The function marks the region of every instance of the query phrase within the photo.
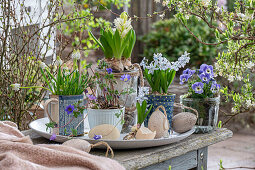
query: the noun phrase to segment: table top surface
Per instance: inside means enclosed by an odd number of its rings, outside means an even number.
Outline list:
[[[194,134],[183,140],[179,142],[167,145],[156,147],[139,149],[127,150],[114,150],[115,159],[125,167],[128,167],[128,169],[135,169],[144,167],[165,161],[170,159],[174,157],[180,156],[188,152],[212,145],[216,143],[220,142],[232,137],[233,133],[229,130],[225,128],[219,128],[209,133],[201,134]],[[29,135],[33,141],[34,144],[54,144],[55,142],[50,141],[42,137],[41,137],[31,130],[22,132],[26,135]],[[95,155],[104,156],[106,151],[102,149],[93,149],[90,153]]]

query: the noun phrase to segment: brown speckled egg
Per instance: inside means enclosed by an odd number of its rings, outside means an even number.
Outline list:
[[[148,128],[152,131],[156,131],[156,135],[155,138],[159,138],[163,137],[168,136],[169,124],[167,117],[159,110],[157,110],[153,112],[148,122]]]
[[[189,131],[196,123],[197,119],[195,114],[188,112],[183,112],[181,113],[180,113],[174,116],[172,120],[172,127],[175,132],[179,133],[183,133]]]

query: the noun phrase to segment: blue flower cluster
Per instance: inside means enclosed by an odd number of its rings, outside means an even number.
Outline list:
[[[209,88],[212,93],[216,93],[219,91],[220,87],[219,83],[218,85],[214,78],[213,66],[205,64],[200,65],[200,69],[196,71],[194,70],[188,69],[184,70],[182,75],[180,77],[180,84],[184,84],[184,83],[189,81],[192,76],[196,73],[197,73],[198,78],[197,80],[192,82],[191,87],[194,92],[198,94],[202,94],[204,92],[204,88],[208,89],[208,85],[209,87]]]

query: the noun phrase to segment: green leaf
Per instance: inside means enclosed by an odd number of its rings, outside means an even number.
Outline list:
[[[72,130],[72,134],[73,136],[77,136],[77,129],[70,129]]]
[[[101,47],[104,52],[105,50],[103,46],[97,39],[90,30],[89,32],[88,30],[88,33],[97,44]]]

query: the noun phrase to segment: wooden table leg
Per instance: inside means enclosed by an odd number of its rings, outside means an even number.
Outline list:
[[[207,165],[208,151],[208,147],[205,147],[200,149],[196,152],[198,152],[197,157],[197,170],[207,170]]]

